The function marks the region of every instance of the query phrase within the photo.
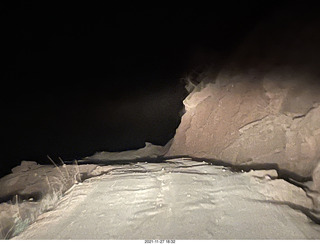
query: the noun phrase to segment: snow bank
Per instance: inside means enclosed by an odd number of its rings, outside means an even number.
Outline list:
[[[79,160],[79,162],[102,162],[123,161],[127,161],[146,160],[150,160],[159,158],[165,155],[167,152],[171,144],[171,140],[164,146],[153,145],[152,143],[147,142],[145,143],[145,147],[135,150],[131,150],[119,152],[105,152],[107,151],[98,152],[91,156],[86,157],[82,160]]]

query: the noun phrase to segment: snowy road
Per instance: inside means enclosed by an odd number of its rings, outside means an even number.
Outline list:
[[[154,164],[140,163],[132,165],[121,166],[106,175],[90,179],[76,186],[65,196],[61,200],[55,209],[40,216],[38,220],[22,233],[13,239],[160,239],[304,239],[320,239],[320,226],[312,223],[305,215],[285,205],[277,205],[266,201],[266,197],[259,191],[270,178],[258,179],[244,173],[235,173],[218,166],[184,160],[177,162]]]

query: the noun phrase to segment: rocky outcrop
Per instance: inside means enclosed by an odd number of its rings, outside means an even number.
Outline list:
[[[119,152],[106,152],[108,151],[97,152],[93,155],[92,156],[88,156],[81,160],[78,161],[82,163],[88,162],[92,163],[93,162],[116,162],[133,161],[146,160],[150,161],[155,160],[164,156],[168,151],[171,145],[172,141],[171,140],[164,146],[154,145],[151,143],[147,142],[145,143],[145,147],[138,149],[134,150],[130,150]]]
[[[253,83],[242,81],[221,85],[221,83],[207,84],[201,91],[190,94],[185,101],[186,113],[182,118],[181,124],[177,130],[172,146],[169,151],[168,156],[181,155],[186,155],[203,158],[212,158],[236,164],[268,164],[275,163],[281,168],[306,177],[311,175],[320,158],[320,90],[310,86],[303,89],[296,83],[290,83],[285,87],[280,83],[269,80],[266,75],[264,80],[259,83]],[[301,106],[292,106],[296,101],[300,101]],[[289,96],[295,92],[294,98]]]
[[[281,170],[303,177],[311,177],[315,168],[320,161],[320,76],[319,72],[320,54],[319,18],[311,13],[300,10],[299,14],[282,12],[260,25],[256,29],[241,46],[228,65],[223,68],[215,79],[200,83],[184,101],[186,112],[183,116],[167,156],[188,155],[193,157],[217,159],[236,165],[261,165],[274,164]]]

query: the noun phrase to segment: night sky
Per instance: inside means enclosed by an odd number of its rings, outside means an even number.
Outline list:
[[[1,135],[1,175],[5,174],[22,160],[34,160],[40,163],[48,163],[47,154],[55,159],[59,156],[66,160],[70,160],[90,155],[97,151],[120,151],[143,147],[145,141],[163,145],[174,136],[175,130],[179,124],[182,108],[182,101],[187,94],[182,79],[189,73],[211,64],[218,66],[222,64],[260,20],[271,14],[274,9],[285,8],[290,1],[211,1],[209,6],[192,4],[176,7],[168,5],[141,6],[133,5],[111,6],[110,1],[97,5],[91,2],[68,4],[56,1],[7,1],[0,6],[1,16],[2,63],[1,116],[2,120]]]

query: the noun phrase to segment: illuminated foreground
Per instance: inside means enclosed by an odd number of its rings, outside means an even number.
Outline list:
[[[178,159],[163,163],[140,163],[129,165],[122,165],[105,175],[89,179],[73,187],[59,202],[55,209],[40,216],[37,221],[14,239],[166,239],[320,239],[320,225],[315,224],[304,214],[298,210],[294,210],[291,206],[301,206],[307,208],[311,204],[303,191],[299,188],[279,179],[275,179],[277,175],[275,171],[232,172],[224,167],[210,165],[204,162],[196,162],[185,159]]]

